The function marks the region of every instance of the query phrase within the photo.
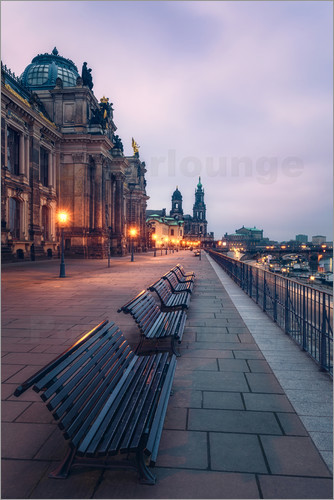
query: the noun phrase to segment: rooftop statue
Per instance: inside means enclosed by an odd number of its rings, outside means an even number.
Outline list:
[[[139,156],[139,147],[140,147],[136,142],[132,136],[132,146],[134,153],[134,155],[138,154]]]
[[[114,135],[113,138],[113,142],[116,150],[117,149],[118,149],[122,151],[123,153],[123,146],[122,141],[118,135]]]
[[[83,64],[82,71],[82,75],[83,85],[86,86],[88,86],[92,91],[93,86],[93,82],[91,73],[92,71],[92,69],[91,68],[87,68],[87,62],[84,62]]]

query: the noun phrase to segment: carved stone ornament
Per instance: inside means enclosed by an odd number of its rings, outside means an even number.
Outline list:
[[[73,163],[84,163],[85,161],[85,154],[83,153],[76,153],[72,154]]]

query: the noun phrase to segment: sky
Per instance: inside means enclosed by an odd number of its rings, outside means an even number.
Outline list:
[[[99,99],[106,95],[113,104],[116,133],[122,138],[125,155],[132,155],[131,137],[138,143],[141,160],[146,162],[148,209],[171,209],[171,196],[176,187],[182,192],[184,213],[192,215],[195,189],[200,177],[204,189],[208,226],[217,239],[243,226],[263,229],[264,236],[279,241],[294,239],[297,234],[326,235],[328,242],[333,239],[333,1],[328,1],[110,1],[3,1],[1,5],[1,59],[18,77],[37,54],[51,52],[56,46],[60,55],[73,61],[80,72],[84,61],[92,70],[94,95]]]

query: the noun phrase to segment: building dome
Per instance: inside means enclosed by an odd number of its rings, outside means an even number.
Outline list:
[[[172,197],[172,200],[182,200],[182,196],[180,191],[179,190],[177,185],[175,192],[174,190]]]
[[[76,86],[76,81],[79,76],[78,69],[72,61],[59,56],[56,48],[54,48],[51,54],[40,54],[33,58],[32,62],[25,69],[21,76],[21,80],[24,85],[32,90],[43,89],[50,89],[55,87],[57,78],[61,78],[64,87],[72,87]]]
[[[199,177],[199,181],[197,185],[197,189],[200,190],[202,189],[201,177]]]

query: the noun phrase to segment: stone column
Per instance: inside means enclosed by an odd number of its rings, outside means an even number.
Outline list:
[[[29,180],[29,168],[30,164],[29,149],[29,136],[28,136],[26,137],[25,138],[25,174],[28,180]]]
[[[99,155],[94,156],[95,166],[95,180],[94,187],[95,191],[95,195],[94,224],[94,229],[102,229],[102,216],[103,212],[102,207],[102,157],[103,156]]]
[[[24,175],[25,173],[25,144],[24,135],[22,134],[20,134],[19,156],[19,173],[20,175]]]
[[[50,151],[48,154],[48,185],[51,189],[53,186],[53,155]]]
[[[115,202],[115,232],[118,236],[123,233],[124,218],[123,191],[123,184],[124,182],[122,174],[116,174],[116,179]]]

